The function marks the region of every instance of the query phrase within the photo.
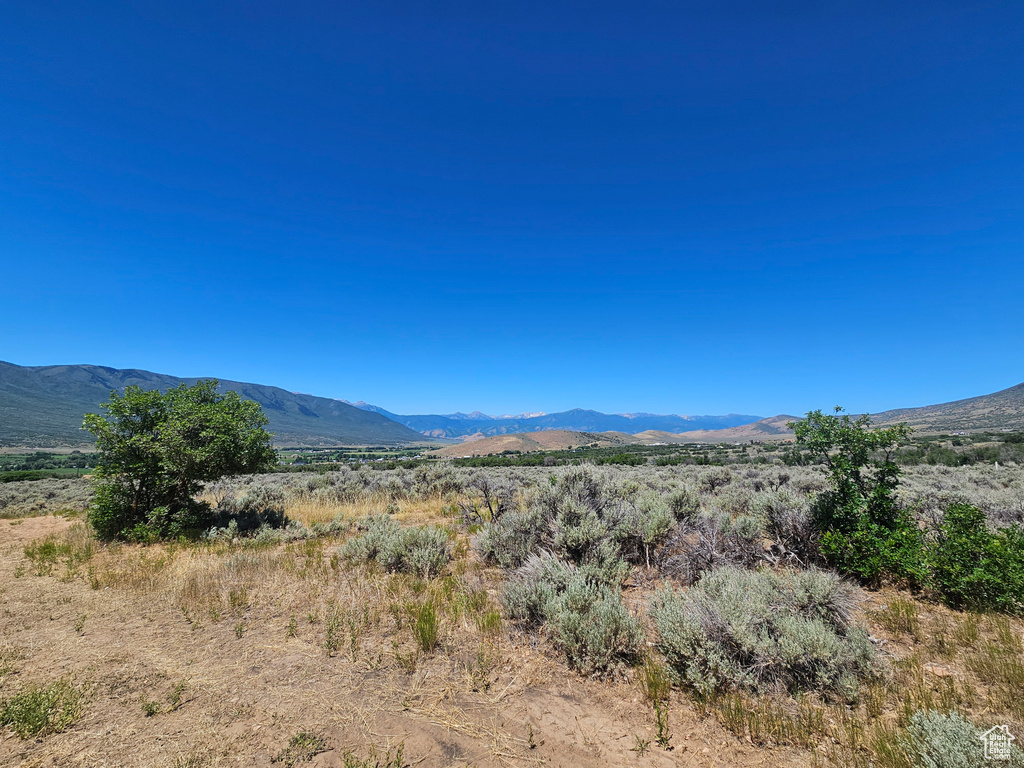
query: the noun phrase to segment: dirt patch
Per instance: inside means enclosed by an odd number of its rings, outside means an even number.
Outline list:
[[[10,520],[0,520],[0,551],[12,550],[30,541],[68,529],[75,521],[59,516],[34,517]]]

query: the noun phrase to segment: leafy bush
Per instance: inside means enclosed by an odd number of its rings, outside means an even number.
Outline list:
[[[83,694],[66,679],[60,679],[47,686],[29,686],[0,705],[0,725],[11,727],[19,737],[26,739],[63,731],[81,715]]]
[[[997,762],[986,758],[984,753],[983,730],[976,727],[960,714],[953,712],[946,714],[928,710],[919,710],[910,717],[909,723],[899,740],[900,745],[916,767],[925,768],[983,768]],[[998,761],[999,765],[1015,768],[1024,768],[1024,753],[1014,744],[1009,761]]]
[[[916,585],[925,578],[923,536],[907,512],[898,506],[895,493],[899,482],[900,469],[893,459],[893,451],[912,431],[904,424],[870,430],[870,419],[866,415],[854,420],[837,407],[835,416],[812,410],[803,421],[791,424],[798,442],[827,467],[830,488],[818,496],[813,508],[814,521],[821,534],[821,552],[832,567],[865,583],[876,584],[885,579],[894,579]]]
[[[1024,532],[1017,526],[1001,529],[993,533],[987,528],[984,513],[976,507],[965,504],[957,504],[948,508],[929,553],[933,584],[944,601],[953,608],[971,608],[977,610],[995,610],[1019,614],[1024,608]]]
[[[365,532],[349,541],[341,550],[341,555],[350,560],[360,562],[376,561],[387,570],[414,573],[424,578],[429,578],[438,574],[451,559],[450,534],[442,527],[430,526],[403,529],[394,519],[387,515],[370,515],[358,525]]]
[[[677,682],[707,694],[733,687],[762,691],[771,689],[836,691],[850,696],[857,689],[858,680],[874,673],[874,650],[864,629],[850,625],[851,591],[835,574],[819,571],[752,572],[729,567],[711,572],[686,592],[662,588],[652,600],[650,611],[660,637],[659,646]]]
[[[890,524],[882,525],[863,518],[852,530],[844,531],[833,529],[823,530],[820,535],[820,549],[828,564],[843,574],[851,576],[865,584],[876,586],[886,580],[901,582],[913,587],[919,586],[928,579],[925,558],[925,536],[906,511],[900,510]]]

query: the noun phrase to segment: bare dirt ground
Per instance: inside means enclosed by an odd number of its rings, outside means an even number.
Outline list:
[[[711,718],[701,718],[684,698],[674,697],[670,711],[671,751],[655,746],[653,716],[635,683],[588,680],[573,673],[544,644],[503,629],[494,644],[497,655],[483,685],[460,673],[476,650],[462,635],[452,635],[411,671],[395,662],[396,650],[379,637],[379,651],[363,646],[358,654],[326,655],[317,628],[300,616],[297,629],[286,598],[239,609],[239,620],[191,621],[169,593],[92,585],[82,576],[36,575],[22,551],[26,543],[69,528],[71,522],[60,518],[42,517],[0,522],[0,644],[21,652],[15,671],[0,680],[0,700],[27,686],[67,676],[87,691],[83,714],[66,732],[26,741],[9,732],[0,733],[0,766],[247,766],[288,765],[281,757],[291,738],[304,730],[324,737],[327,748],[306,766],[345,766],[345,751],[380,761],[402,744],[403,765],[414,766],[804,766],[811,760],[807,751],[756,747],[737,739]],[[637,737],[651,741],[646,755],[636,752]],[[160,711],[147,717],[146,704]]]

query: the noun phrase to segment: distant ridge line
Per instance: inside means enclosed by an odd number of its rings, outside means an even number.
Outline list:
[[[80,429],[85,412],[100,412],[100,404],[108,399],[111,391],[123,392],[130,385],[164,391],[181,383],[193,384],[200,378],[179,377],[136,369],[121,369],[87,364],[26,367],[0,361],[0,445],[44,447],[78,446],[91,443],[91,435]],[[210,376],[201,378],[218,378],[222,390],[236,391],[243,397],[260,403],[269,419],[268,429],[275,433],[274,444],[294,446],[372,445],[405,445],[429,442],[424,436],[380,414],[367,412],[333,399],[293,393],[277,387],[228,380]]]

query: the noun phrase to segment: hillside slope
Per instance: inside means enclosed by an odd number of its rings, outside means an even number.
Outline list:
[[[913,408],[896,409],[872,415],[872,423],[881,425],[905,422],[916,430],[923,432],[940,432],[1007,429],[1024,430],[1024,382],[1015,386],[990,394],[946,403]]]
[[[674,436],[686,442],[710,442],[789,439],[793,437],[793,431],[787,427],[788,423],[800,420],[800,417],[781,414],[748,424],[721,430],[701,430],[685,432]]]
[[[994,393],[941,404],[892,410],[870,415],[873,426],[884,426],[904,422],[922,434],[946,433],[955,431],[1024,430],[1024,383]],[[792,438],[793,432],[785,425],[801,417],[780,415],[752,423],[723,430],[685,432],[677,437],[707,442],[737,440],[765,439],[769,440]]]
[[[91,443],[91,435],[80,429],[84,413],[100,411],[100,403],[107,400],[112,390],[123,392],[126,386],[165,390],[182,382],[192,385],[199,379],[182,378],[135,369],[124,370],[92,365],[68,365],[25,367],[0,361],[0,445],[28,446],[41,448]],[[270,420],[268,429],[275,433],[274,443],[278,445],[394,445],[426,442],[422,435],[379,414],[361,410],[337,400],[289,392],[274,386],[220,380],[221,391],[231,390],[259,403]]]

